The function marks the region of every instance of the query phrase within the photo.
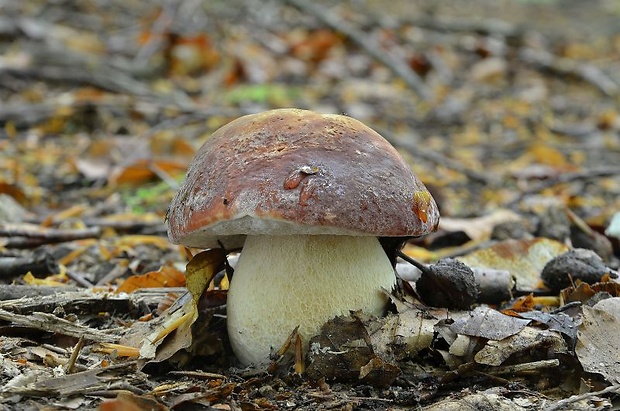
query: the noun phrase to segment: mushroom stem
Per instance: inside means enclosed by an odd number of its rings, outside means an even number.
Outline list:
[[[279,348],[296,325],[307,349],[308,340],[319,333],[322,325],[330,319],[340,315],[348,315],[351,310],[361,310],[370,314],[380,315],[384,312],[388,298],[384,290],[391,290],[395,283],[394,269],[377,238],[372,236],[300,235],[266,236],[248,236],[235,271],[228,296],[227,313],[228,332],[232,347],[242,364],[264,365],[269,362],[269,353]]]

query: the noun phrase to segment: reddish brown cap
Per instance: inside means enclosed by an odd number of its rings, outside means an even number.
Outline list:
[[[391,237],[424,235],[435,230],[439,221],[439,213],[435,201],[396,150],[378,133],[356,120],[346,116],[317,113],[298,109],[279,109],[239,118],[218,129],[199,150],[190,165],[186,178],[172,202],[167,214],[169,239],[173,242],[199,248],[214,247],[219,239],[228,247],[241,246],[246,235],[326,234],[383,236]]]

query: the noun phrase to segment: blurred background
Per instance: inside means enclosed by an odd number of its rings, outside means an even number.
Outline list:
[[[513,306],[519,312],[545,306],[553,316],[530,318],[565,328],[558,341],[576,345],[578,324],[591,310],[565,310],[620,294],[604,268],[605,283],[561,297],[569,304],[560,309],[556,290],[548,300],[541,272],[549,260],[572,247],[590,248],[616,271],[620,265],[620,0],[498,0],[494,1],[318,0],[0,0],[0,315],[0,388],[0,404],[30,401],[39,409],[53,407],[50,398],[61,394],[72,410],[99,403],[93,389],[106,397],[121,392],[150,393],[163,382],[160,393],[174,403],[231,401],[230,409],[278,408],[263,397],[278,397],[289,406],[356,407],[368,398],[366,410],[402,403],[407,409],[450,392],[477,392],[482,379],[478,368],[456,369],[457,360],[443,361],[437,353],[428,355],[432,368],[407,359],[400,362],[405,378],[385,391],[369,391],[364,382],[351,397],[346,386],[300,385],[250,378],[243,384],[236,373],[199,375],[200,384],[177,388],[183,374],[147,376],[133,367],[145,335],[142,326],[155,330],[186,293],[186,262],[199,251],[171,245],[166,236],[165,213],[196,150],[217,128],[242,115],[286,106],[350,115],[373,127],[397,148],[436,198],[442,214],[439,232],[408,243],[402,252],[426,264],[444,257],[468,256],[467,265],[503,274],[491,277],[493,304],[524,294]],[[580,361],[562,353],[562,366],[525,369],[526,386],[512,374],[489,374],[486,381],[521,404],[544,404],[561,385],[558,396],[604,388],[582,378],[584,369],[618,382],[618,328],[606,317],[589,317],[579,329]],[[227,358],[223,313],[227,281],[222,272],[204,293],[195,330],[204,331],[189,356],[183,352],[193,342],[190,328],[174,335],[159,362],[179,353],[170,364],[218,372]],[[554,351],[535,334],[531,343],[498,345],[497,352],[512,352],[517,362],[545,359]],[[126,330],[134,340],[96,352],[94,341],[117,342]],[[110,364],[121,367],[114,378],[92,373]],[[59,364],[67,364],[67,387],[60,391]],[[88,326],[68,331],[59,318]],[[89,373],[71,374],[72,362]],[[85,329],[92,335],[80,354]],[[536,400],[520,401],[520,395],[533,394]],[[432,325],[430,334],[448,339]],[[380,392],[380,404],[369,398]],[[453,343],[439,343],[439,351]],[[353,378],[360,382],[359,366]]]
[[[0,192],[6,204],[17,202],[34,222],[66,215],[92,218],[126,213],[154,225],[153,231],[163,233],[162,217],[192,155],[214,129],[241,115],[279,107],[295,107],[352,115],[378,130],[402,152],[420,178],[432,188],[445,216],[472,216],[504,207],[525,211],[559,203],[603,224],[620,205],[617,167],[620,159],[620,3],[614,0],[580,1],[368,1],[253,0],[217,1],[139,1],[135,0],[33,1],[0,0]],[[567,174],[583,173],[576,184],[555,184]]]

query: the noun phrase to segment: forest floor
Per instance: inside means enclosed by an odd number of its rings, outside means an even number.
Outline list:
[[[331,1],[285,0],[185,1],[89,0],[77,2],[0,0],[0,410],[73,409],[127,410],[388,409],[574,410],[620,409],[620,288],[617,277],[620,253],[620,6],[615,0],[579,1]],[[492,276],[492,286],[482,284],[472,311],[435,307],[413,290],[420,273],[400,259],[401,289],[384,319],[355,315],[325,325],[342,339],[342,350],[355,354],[335,358],[324,352],[312,353],[305,373],[288,352],[265,373],[239,368],[227,342],[225,330],[225,280],[203,293],[209,305],[192,306],[185,288],[185,265],[200,252],[170,244],[163,218],[195,152],[214,130],[242,115],[283,106],[350,115],[375,129],[399,150],[439,203],[442,219],[438,232],[407,244],[402,254],[432,266],[441,259],[457,258],[481,276]],[[170,323],[185,313],[197,313],[197,321],[177,328]],[[548,274],[547,262],[562,261],[564,272]],[[591,251],[571,254],[573,247]]]

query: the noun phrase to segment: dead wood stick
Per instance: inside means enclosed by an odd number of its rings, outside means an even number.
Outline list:
[[[81,273],[71,270],[67,269],[65,273],[69,278],[76,282],[79,286],[83,287],[88,288],[92,287],[95,284],[93,284],[84,277]]]
[[[46,397],[58,396],[66,398],[72,396],[96,392],[108,392],[117,389],[145,394],[142,390],[132,386],[131,382],[139,381],[139,377],[129,369],[135,369],[136,362],[134,361],[117,364],[113,364],[106,367],[91,369],[71,374],[67,374],[62,376],[44,379],[36,379],[27,383],[8,385],[4,387],[4,391],[25,396]]]
[[[37,329],[43,331],[76,337],[77,338],[83,337],[87,340],[98,342],[118,342],[124,330],[123,328],[105,330],[98,330],[69,321],[48,313],[36,312],[26,315],[16,314],[0,308],[0,319],[12,323]]]
[[[23,275],[29,272],[34,276],[38,276],[56,274],[60,272],[60,269],[54,257],[48,253],[45,252],[41,253],[34,253],[33,255],[26,257],[0,257],[0,278],[11,278]]]
[[[620,392],[620,384],[615,384],[599,391],[591,392],[583,394],[577,395],[572,396],[568,398],[560,400],[549,406],[544,408],[543,411],[558,411],[564,409],[571,409],[567,406],[576,402],[583,400],[600,396],[605,394],[612,393],[616,393]]]
[[[43,227],[35,225],[17,224],[0,224],[0,236],[15,236],[32,238],[51,239],[63,239],[67,238],[70,240],[81,239],[95,237],[101,234],[100,228],[96,227],[90,227],[83,229],[56,229]]]
[[[71,287],[55,287],[20,285],[0,285],[0,309],[26,315],[35,312],[50,312],[60,305],[66,313],[97,313],[105,311],[112,311],[130,313],[137,310],[136,315],[143,315],[141,307],[147,307],[154,310],[167,294],[174,293],[181,294],[187,291],[185,287],[176,287],[141,289],[128,294],[115,294],[105,293]]]
[[[56,105],[48,103],[40,103],[36,104],[3,104],[0,108],[0,123],[3,123],[7,121],[12,121],[17,128],[27,127],[30,125],[39,123],[51,117],[57,113],[59,105]]]
[[[292,5],[302,11],[313,15],[323,23],[348,37],[372,57],[386,66],[396,75],[402,78],[406,83],[413,90],[422,98],[426,100],[431,98],[430,92],[417,74],[412,70],[402,61],[392,55],[387,51],[381,49],[380,45],[371,37],[335,14],[311,1],[301,0],[281,0]]]
[[[153,93],[142,83],[117,70],[116,72],[109,71],[101,72],[90,72],[85,68],[77,69],[65,67],[61,67],[48,66],[48,67],[18,68],[7,67],[0,70],[0,74],[20,78],[33,78],[53,82],[89,85],[105,90],[114,92],[140,96],[151,96]]]
[[[616,96],[620,91],[620,86],[605,73],[600,69],[594,65],[555,56],[545,51],[526,48],[519,52],[519,59],[524,62],[561,76],[570,76],[578,78],[591,84],[607,96]]]
[[[4,224],[0,226],[0,237],[6,237],[4,246],[8,248],[22,248],[33,247],[44,244],[73,241],[76,240],[90,238],[98,238],[101,234],[101,227],[89,227],[82,229],[52,229],[34,225],[18,224],[20,225],[10,224]]]
[[[492,375],[501,375],[510,374],[525,373],[540,372],[540,370],[550,368],[555,368],[560,365],[560,361],[557,359],[552,359],[548,360],[543,360],[525,363],[516,364],[512,365],[496,367],[490,369],[485,372]]]
[[[418,27],[431,30],[449,32],[467,32],[485,35],[497,35],[509,37],[517,37],[522,35],[523,29],[517,25],[498,19],[487,19],[478,21],[470,20],[466,20],[460,17],[458,20],[438,17],[424,16],[424,18],[414,19],[398,19],[399,24],[409,24]]]
[[[606,167],[602,167],[585,170],[560,174],[557,176],[541,182],[521,192],[517,197],[506,204],[504,206],[508,208],[512,208],[526,196],[538,193],[548,188],[558,185],[581,180],[585,180],[595,178],[603,178],[607,177],[620,176],[620,167],[614,166],[610,166]]]
[[[476,283],[479,293],[477,299],[478,302],[492,304],[496,304],[502,301],[506,301],[512,297],[512,290],[514,289],[515,281],[509,271],[485,269],[477,267],[470,267],[473,271]],[[396,269],[399,277],[406,281],[414,282],[418,280],[423,270],[427,270],[426,266],[412,259],[400,251],[399,255],[406,263],[397,262]]]
[[[159,233],[166,233],[166,225],[160,221],[152,221],[154,222],[137,220],[117,220],[102,218],[87,218],[82,221],[89,226],[96,226],[106,228],[113,228],[114,230],[126,232],[143,232],[145,231]]]
[[[76,362],[82,349],[84,345],[84,337],[80,337],[74,348],[70,357],[69,360],[65,366],[66,374],[70,374],[74,373],[75,369]]]
[[[108,95],[104,100],[84,100],[69,102],[59,102],[52,99],[41,103],[29,104],[16,103],[0,105],[0,124],[10,121],[19,129],[23,129],[46,120],[59,114],[60,109],[65,109],[73,115],[82,111],[94,108],[98,109],[123,110],[130,111],[138,104],[149,107],[154,110],[163,111],[170,108],[174,104],[151,97],[140,98],[140,97],[129,99],[123,96]],[[193,107],[186,105],[182,107],[175,106],[174,108],[185,114],[163,122],[149,130],[142,137],[147,138],[153,133],[160,130],[178,127],[195,122],[199,122],[211,116],[223,116],[232,118],[247,114],[252,114],[252,110],[248,108],[210,107],[211,108]]]
[[[59,292],[59,287],[47,286],[0,284],[0,305],[8,300],[16,300],[25,297],[38,298],[49,295],[55,294]],[[63,292],[73,292],[81,290],[76,287],[69,287],[62,287]]]
[[[170,371],[169,374],[182,376],[191,377],[202,379],[219,379],[226,380],[228,377],[222,374],[209,372],[199,371],[186,371],[180,370],[182,371]]]

